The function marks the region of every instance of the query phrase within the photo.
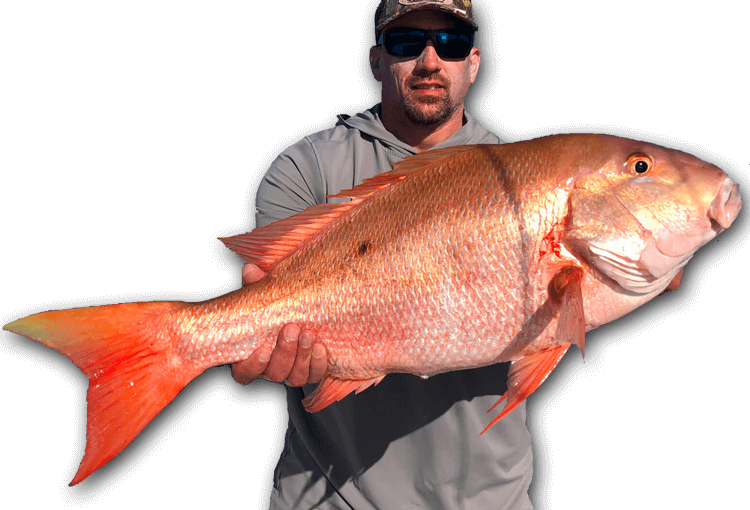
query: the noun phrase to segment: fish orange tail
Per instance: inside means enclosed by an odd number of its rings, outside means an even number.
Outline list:
[[[138,434],[189,382],[206,368],[183,362],[176,354],[170,342],[166,338],[165,320],[171,312],[184,307],[186,303],[170,302],[146,302],[53,311],[36,314],[8,324],[2,328],[25,336],[57,350],[72,360],[89,377],[86,443],[85,453],[78,470],[70,485],[77,484],[114,457],[134,439]]]

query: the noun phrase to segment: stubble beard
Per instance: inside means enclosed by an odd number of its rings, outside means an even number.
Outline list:
[[[404,105],[406,117],[412,122],[418,125],[425,126],[430,126],[441,123],[447,119],[456,110],[451,101],[449,92],[446,88],[446,93],[441,97],[417,99],[407,95],[404,99]]]

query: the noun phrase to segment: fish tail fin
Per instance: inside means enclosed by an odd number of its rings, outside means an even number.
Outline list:
[[[177,302],[145,302],[83,308],[38,313],[5,325],[4,329],[20,334],[57,350],[66,356],[88,376],[86,449],[78,470],[70,485],[77,484],[114,457],[132,441],[138,434],[191,380],[205,369],[182,361],[166,338],[163,326],[168,314],[187,305]]]

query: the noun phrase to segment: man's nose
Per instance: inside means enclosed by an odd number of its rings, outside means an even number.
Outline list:
[[[427,43],[424,49],[417,60],[417,67],[431,72],[440,68],[441,60],[436,51],[433,43],[430,39]]]

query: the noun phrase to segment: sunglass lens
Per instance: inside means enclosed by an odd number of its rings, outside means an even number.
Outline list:
[[[441,58],[452,59],[462,59],[468,56],[473,46],[473,38],[470,34],[460,33],[438,32],[436,40],[436,51]]]
[[[406,57],[412,57],[420,55],[426,45],[427,36],[424,32],[418,31],[409,31],[407,32],[396,31],[385,34],[385,41],[386,49],[389,54]]]
[[[473,34],[454,30],[441,30],[433,32],[418,30],[403,30],[393,29],[384,33],[383,40],[387,52],[392,55],[406,57],[420,56],[432,34],[437,54],[442,58],[449,59],[462,59],[468,56],[473,46]]]

